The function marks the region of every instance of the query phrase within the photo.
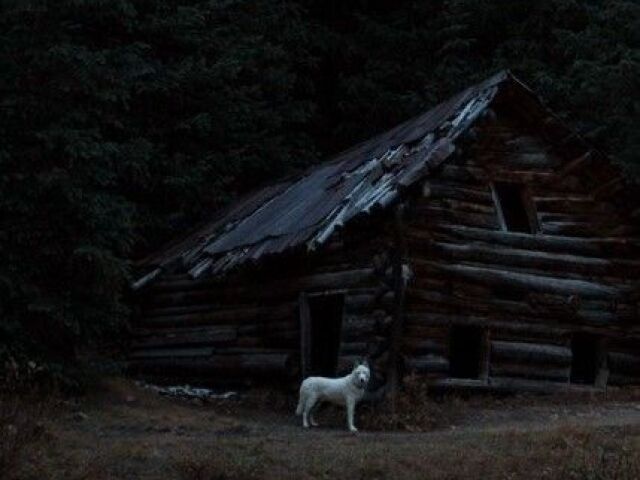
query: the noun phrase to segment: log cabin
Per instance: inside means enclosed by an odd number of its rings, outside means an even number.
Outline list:
[[[506,70],[458,94],[434,108],[299,175],[268,186],[235,203],[186,236],[140,262],[139,276],[132,286],[139,313],[135,319],[129,361],[132,372],[214,380],[292,381],[314,374],[334,376],[347,370],[356,358],[367,357],[374,368],[374,388],[396,387],[405,375],[415,375],[434,387],[550,392],[577,389],[602,389],[609,385],[640,384],[640,329],[639,312],[640,232],[637,188],[626,181],[620,168],[554,115],[534,92]]]

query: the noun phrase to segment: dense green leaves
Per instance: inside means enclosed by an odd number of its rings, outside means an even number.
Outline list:
[[[304,128],[314,108],[298,75],[308,69],[311,59],[304,53],[299,7],[269,2],[213,2],[75,1],[16,2],[0,7],[0,87],[3,93],[0,115],[1,244],[4,259],[0,268],[3,330],[13,354],[38,355],[64,363],[73,358],[75,346],[118,330],[127,316],[123,295],[129,276],[129,258],[151,250],[225,203],[229,198],[264,181],[315,160],[314,147]]]
[[[0,266],[0,332],[4,357],[45,358],[65,363],[74,357],[74,347],[120,329],[128,316],[124,294],[132,259],[148,253],[238,195],[381,131],[502,68],[509,68],[542,93],[555,110],[627,166],[637,166],[640,75],[640,7],[638,1],[624,0],[581,2],[573,0],[515,1],[441,0],[437,1],[239,0],[197,1],[181,0],[16,0],[0,5],[0,246],[3,260]]]

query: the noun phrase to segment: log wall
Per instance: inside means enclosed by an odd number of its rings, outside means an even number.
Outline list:
[[[220,278],[194,280],[187,275],[166,275],[138,295],[138,312],[130,348],[130,371],[156,376],[209,377],[218,380],[230,378],[272,379],[274,375],[293,379],[299,374],[301,345],[299,311],[301,294],[344,294],[344,307],[338,364],[339,373],[349,370],[356,359],[367,357],[384,363],[393,304],[393,292],[388,263],[388,246],[385,230],[378,227],[385,222],[368,223],[342,232],[318,254],[311,257],[294,256]],[[382,363],[377,370],[381,372],[385,369]]]
[[[575,160],[567,158],[560,139],[555,143],[543,138],[511,112],[503,108],[492,121],[486,121],[474,128],[478,141],[431,175],[411,203],[407,232],[410,264],[416,274],[407,292],[405,333],[403,350],[405,372],[417,372],[435,380],[450,377],[450,334],[453,326],[478,326],[488,330],[488,383],[498,385],[525,379],[545,385],[549,382],[570,383],[572,360],[571,338],[577,332],[591,333],[606,343],[604,360],[599,358],[601,376],[594,382],[602,384],[602,374],[609,384],[640,383],[640,324],[638,312],[637,279],[640,272],[640,235],[637,224],[627,212],[631,207],[617,204],[597,186],[611,183],[606,170],[589,161],[589,152],[573,153]],[[508,232],[501,222],[491,185],[502,181],[522,184],[529,196],[539,230],[534,234]]]

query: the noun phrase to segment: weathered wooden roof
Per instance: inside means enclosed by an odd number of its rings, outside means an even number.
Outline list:
[[[438,165],[455,150],[455,142],[486,110],[501,88],[506,85],[516,85],[518,90],[528,93],[532,93],[506,70],[469,88],[421,115],[352,148],[325,162],[313,167],[297,178],[267,187],[236,203],[184,239],[141,262],[141,267],[148,273],[132,285],[137,289],[168,270],[188,272],[193,278],[205,275],[218,275],[238,265],[295,248],[314,250],[327,241],[334,232],[355,217],[388,206],[398,199],[406,187],[425,177],[430,169]]]

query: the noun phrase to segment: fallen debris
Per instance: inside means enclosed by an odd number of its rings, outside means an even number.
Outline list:
[[[212,389],[199,387],[193,387],[189,385],[175,386],[159,386],[140,381],[135,384],[142,388],[153,391],[163,396],[186,399],[192,400],[197,399],[204,401],[207,400],[226,400],[236,398],[239,393],[232,391],[228,391],[220,393]]]

